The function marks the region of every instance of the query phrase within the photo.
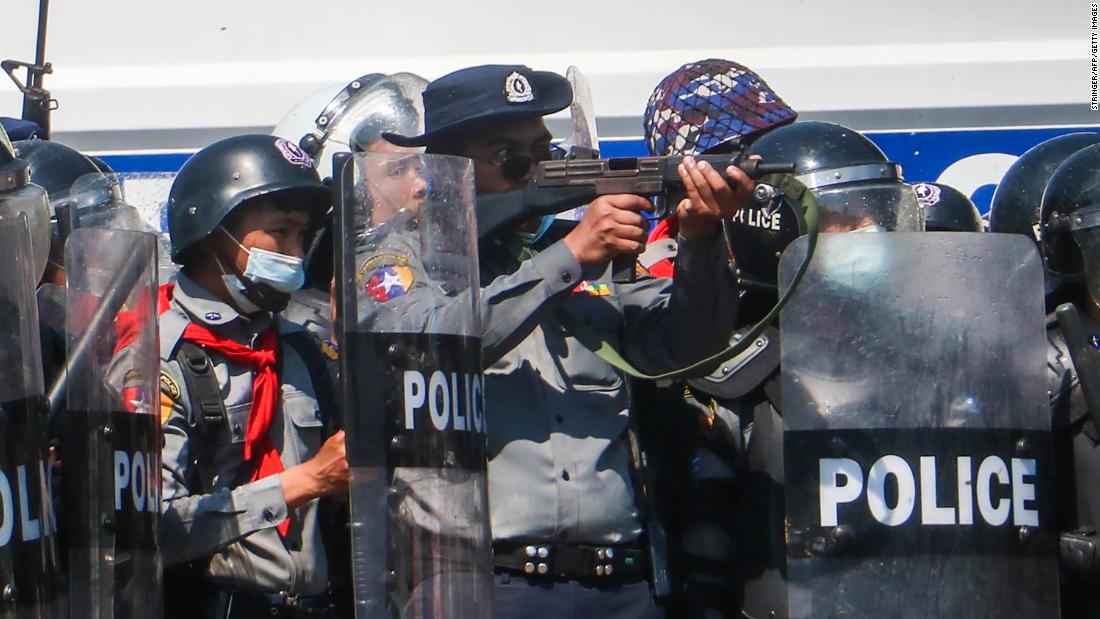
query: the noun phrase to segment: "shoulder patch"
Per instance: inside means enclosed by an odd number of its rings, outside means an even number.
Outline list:
[[[326,339],[321,341],[321,351],[327,359],[334,362],[339,360],[339,347],[334,343]]]
[[[381,268],[389,266],[394,267],[405,267],[409,265],[409,259],[405,256],[394,254],[378,254],[367,259],[358,272],[358,282],[363,285],[372,274]]]
[[[160,420],[161,426],[164,426],[170,418],[175,406],[175,400],[171,399],[166,393],[161,392],[160,397]]]
[[[406,264],[385,264],[372,270],[364,268],[360,273],[360,281],[367,296],[377,301],[385,301],[405,296],[416,279],[411,267]]]
[[[162,393],[174,401],[179,399],[181,395],[181,391],[178,385],[170,375],[166,371],[162,370],[160,373],[159,381]]]

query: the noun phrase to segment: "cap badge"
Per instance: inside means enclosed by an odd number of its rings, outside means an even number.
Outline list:
[[[313,159],[303,150],[297,145],[286,139],[280,138],[274,143],[284,158],[291,164],[303,167],[309,168],[313,167]]]
[[[506,78],[505,85],[505,94],[507,103],[524,103],[534,101],[534,94],[530,84],[527,78],[518,72],[513,72]]]

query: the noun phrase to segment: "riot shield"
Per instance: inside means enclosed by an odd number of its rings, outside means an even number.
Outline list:
[[[175,177],[175,173],[121,173],[117,174],[93,174],[85,175],[75,181],[70,189],[68,201],[73,208],[69,228],[98,228],[143,231],[155,233],[158,243],[158,281],[167,282],[179,268],[170,260],[169,243],[165,213],[170,188]]]
[[[807,275],[781,316],[788,598],[790,617],[1058,617],[1059,603],[1049,406],[1044,378],[1045,342],[1042,268],[1033,243],[1018,235],[882,232],[821,235]],[[785,291],[806,254],[804,237],[792,243],[780,261],[780,285]]]
[[[337,208],[337,318],[351,483],[351,516],[356,617],[362,618],[397,617],[488,617],[492,572],[486,485],[485,420],[483,408],[472,168],[470,160],[436,155],[359,154],[336,166]]]
[[[68,562],[70,602],[75,618],[158,617],[162,615],[161,565],[157,542],[160,507],[159,361],[156,292],[156,238],[152,233],[87,228],[74,230],[66,242],[66,363],[61,379],[65,385],[51,389],[51,397],[64,393],[64,407],[60,414],[63,500],[62,523]]]
[[[27,217],[18,216],[0,218],[0,245],[6,253],[5,267],[0,275],[0,377],[0,617],[58,618],[64,615],[63,583],[56,543],[57,523],[49,491],[52,469],[49,462],[46,432],[46,407],[35,295],[36,263],[32,255]]]

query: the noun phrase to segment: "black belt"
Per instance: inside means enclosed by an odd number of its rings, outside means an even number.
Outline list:
[[[223,590],[220,595],[219,606],[224,609],[221,615],[227,619],[248,618],[307,619],[334,619],[336,615],[330,596],[326,594],[313,596],[293,595],[282,593],[274,594],[262,592],[234,589],[236,590]]]
[[[554,543],[530,543],[504,542],[494,544],[493,549],[495,570],[503,572],[550,579],[583,581],[632,580],[643,580],[646,576],[645,553],[637,546],[605,546],[569,545]]]

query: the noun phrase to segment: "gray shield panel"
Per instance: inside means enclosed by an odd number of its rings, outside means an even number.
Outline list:
[[[357,155],[336,171],[337,195],[337,318],[349,466],[356,617],[488,617],[492,572],[487,502],[485,440],[478,303],[478,277],[473,208],[473,173],[470,160],[443,156],[404,153]]]
[[[0,247],[4,248],[6,260],[0,275],[0,385],[0,552],[0,617],[59,618],[67,615],[64,603],[64,583],[57,545],[58,524],[49,490],[52,469],[48,451],[46,430],[47,414],[37,309],[34,294],[38,262],[32,251],[33,222],[22,212],[8,210],[9,205],[0,205],[0,211],[9,215],[0,217]]]
[[[1019,236],[994,234],[871,232],[822,235],[808,273],[781,316],[787,559],[790,617],[1058,616],[1058,584],[1049,411],[1044,377],[1045,335],[1041,262],[1033,243]],[[780,264],[780,284],[785,291],[807,252],[805,237],[790,245]]]
[[[60,423],[64,505],[62,522],[66,535],[71,607],[83,616],[98,618],[125,617],[158,617],[163,614],[162,573],[158,542],[160,511],[160,411],[157,306],[156,235],[144,232],[88,228],[74,230],[67,240],[65,250],[67,282],[65,293],[66,368],[62,392],[64,404]]]

